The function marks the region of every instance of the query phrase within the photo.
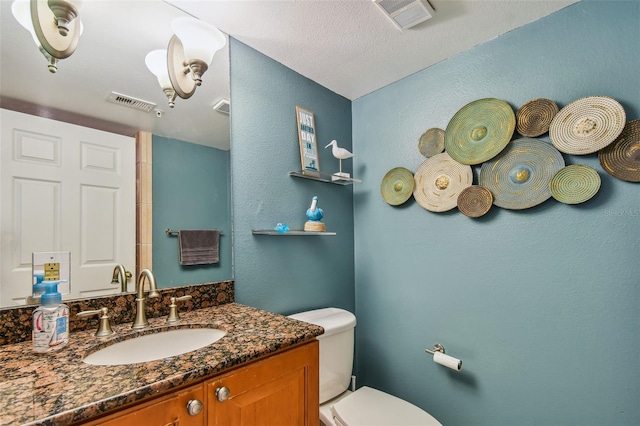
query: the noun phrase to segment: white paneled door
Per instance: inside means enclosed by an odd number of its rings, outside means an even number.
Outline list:
[[[128,271],[135,271],[135,138],[128,137],[3,109],[0,113],[1,134],[0,157],[0,274],[0,306],[22,305],[31,293],[32,275],[32,252],[67,251],[71,252],[71,298],[91,297],[118,292],[120,287],[110,283],[115,265],[122,263]]]

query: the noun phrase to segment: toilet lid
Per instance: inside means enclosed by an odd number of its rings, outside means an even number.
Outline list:
[[[362,387],[332,406],[333,414],[339,422],[347,426],[441,426],[441,423],[429,414],[409,402],[369,387]]]

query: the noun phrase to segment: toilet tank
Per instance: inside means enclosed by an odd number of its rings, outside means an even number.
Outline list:
[[[324,308],[290,315],[291,318],[324,327],[324,334],[317,337],[319,341],[320,399],[321,404],[347,390],[349,386],[352,372],[354,349],[354,329],[357,321],[353,314],[345,310],[337,308]]]

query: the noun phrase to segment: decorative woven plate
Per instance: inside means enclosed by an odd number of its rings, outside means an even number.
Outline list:
[[[444,137],[445,133],[444,130],[437,128],[430,128],[423,133],[420,137],[418,147],[420,151],[424,156],[428,158],[443,152],[444,150]]]
[[[550,126],[549,133],[551,141],[558,150],[567,154],[582,155],[593,153],[611,144],[621,134],[626,122],[626,115],[624,109],[620,103],[610,97],[592,96],[579,99],[563,107],[553,119]]]
[[[554,175],[566,165],[561,153],[550,144],[538,139],[522,138],[511,142],[507,148],[498,156],[490,162],[485,162],[481,167],[479,178],[479,185],[488,188],[494,196],[494,205],[507,209],[525,209],[539,204],[551,197],[549,183]]]
[[[611,175],[623,181],[636,182],[640,182],[640,118],[627,123],[622,132],[614,142],[603,149],[598,154],[599,161],[605,171]]]
[[[493,197],[490,191],[486,188],[476,185],[472,185],[461,191],[457,200],[457,206],[460,211],[468,217],[475,218],[482,216],[490,210],[493,201]]]
[[[471,185],[473,180],[472,170],[470,166],[461,164],[451,158],[447,152],[443,152],[432,157],[424,161],[415,173],[415,186],[413,195],[417,202],[425,209],[434,212],[442,212],[450,210],[456,207],[459,193],[465,188]]]
[[[445,133],[445,149],[453,159],[463,164],[479,164],[492,158],[502,151],[511,139],[515,128],[515,115],[510,105],[502,100],[491,98],[486,98],[474,101],[466,105],[457,112],[448,123]]]
[[[568,204],[578,204],[586,201],[592,198],[599,190],[601,183],[600,176],[596,170],[586,165],[577,164],[567,166],[558,171],[550,181],[549,186],[552,195],[557,201]]]
[[[549,131],[550,124],[555,116],[559,111],[557,104],[551,100],[543,98],[540,98],[531,100],[520,107],[516,114],[516,131],[523,136],[530,137],[537,137]]]
[[[415,183],[413,175],[411,171],[402,167],[398,167],[390,170],[386,173],[382,181],[380,190],[383,198],[390,205],[394,206],[402,204],[410,198],[413,192]]]

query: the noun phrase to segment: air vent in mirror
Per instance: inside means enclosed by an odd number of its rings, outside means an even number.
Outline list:
[[[157,105],[155,103],[139,99],[126,95],[121,94],[116,92],[111,92],[106,99],[109,102],[125,106],[139,110],[147,112],[151,112]]]

